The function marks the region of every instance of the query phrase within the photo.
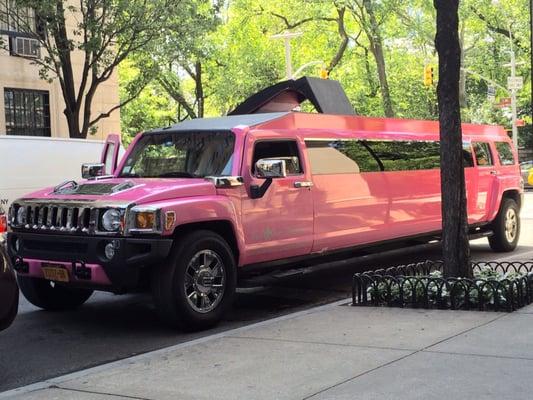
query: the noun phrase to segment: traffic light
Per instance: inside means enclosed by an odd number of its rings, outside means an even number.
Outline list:
[[[434,80],[434,75],[433,66],[429,65],[425,65],[424,70],[424,86],[429,87],[433,86]]]
[[[325,68],[323,66],[320,70],[319,75],[321,79],[329,79],[329,71]]]

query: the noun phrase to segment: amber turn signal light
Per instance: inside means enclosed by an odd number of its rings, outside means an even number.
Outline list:
[[[142,211],[144,212],[137,212],[135,217],[136,219],[136,228],[139,229],[150,229],[154,228],[155,224],[155,213],[153,212],[148,212]]]

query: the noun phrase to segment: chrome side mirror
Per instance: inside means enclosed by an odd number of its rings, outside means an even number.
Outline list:
[[[83,179],[92,179],[106,175],[105,174],[105,164],[101,163],[84,163],[86,164],[82,164],[81,170],[81,174]]]
[[[255,165],[255,174],[257,178],[281,178],[287,176],[287,167],[286,160],[282,159],[270,158],[265,158],[257,161]]]

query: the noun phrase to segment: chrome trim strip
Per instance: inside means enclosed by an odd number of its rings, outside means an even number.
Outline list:
[[[244,185],[244,181],[242,176],[208,176],[203,178],[210,181],[218,188],[228,188],[240,186]]]

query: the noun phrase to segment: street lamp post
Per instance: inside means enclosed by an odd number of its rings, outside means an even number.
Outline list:
[[[288,32],[284,33],[278,34],[271,36],[271,38],[276,39],[284,39],[285,51],[286,75],[287,79],[293,79],[292,69],[291,48],[290,40],[297,37],[301,36],[303,34],[300,32],[295,32],[293,33]]]

